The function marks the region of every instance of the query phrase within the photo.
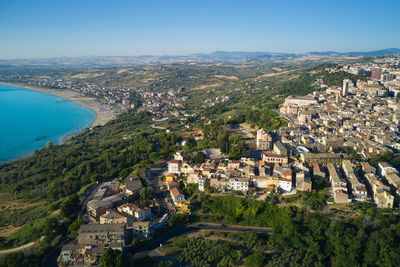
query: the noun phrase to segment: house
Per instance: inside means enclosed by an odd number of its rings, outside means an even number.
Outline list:
[[[334,201],[337,203],[348,203],[349,199],[348,200],[348,195],[346,191],[341,189],[338,189],[333,192]]]
[[[247,192],[249,188],[249,179],[247,178],[230,178],[229,181],[229,186],[230,190],[238,191]]]
[[[372,166],[369,162],[362,162],[361,164],[362,170],[363,170],[365,174],[375,174],[376,172],[376,168]]]
[[[74,244],[65,244],[67,245],[63,245],[61,251],[60,256],[60,260],[63,265],[67,265],[70,262],[74,262],[76,259],[78,255],[76,255],[75,251],[77,251],[78,247],[78,245]]]
[[[125,180],[125,183],[123,191],[126,195],[131,196],[137,196],[141,188],[143,187],[142,184],[141,180],[138,178],[130,177]]]
[[[233,169],[239,169],[241,164],[239,160],[232,160],[228,162],[228,168]]]
[[[115,194],[119,192],[120,188],[120,183],[118,181],[112,180],[114,181],[104,182],[102,185],[102,187],[104,187],[108,188],[111,192],[111,194]]]
[[[395,168],[390,164],[386,162],[380,162],[378,165],[378,170],[377,168],[378,174],[379,174],[385,177],[388,174],[386,173],[393,172],[398,173],[397,169]]]
[[[196,172],[190,173],[187,177],[187,183],[190,184],[195,184],[199,182],[200,172],[198,171],[194,171]]]
[[[273,150],[276,154],[281,155],[286,157],[289,156],[288,153],[288,151],[284,145],[280,142],[275,142],[273,146]]]
[[[82,225],[78,234],[78,244],[87,246],[88,245],[112,245],[112,247],[116,249],[123,250],[126,244],[126,229],[125,224],[105,224],[93,223],[91,224],[84,224]]]
[[[172,198],[175,205],[180,202],[185,202],[185,197],[183,193],[181,192],[179,188],[173,187],[175,188],[170,189],[170,193]]]
[[[264,129],[261,128],[257,130],[256,145],[258,150],[270,150],[272,145],[272,139],[271,135],[267,133]]]
[[[102,200],[92,199],[94,200],[90,200],[87,204],[87,211],[91,216],[96,217],[100,216],[106,213],[107,210],[112,208],[113,207],[113,203],[107,200]]]
[[[182,163],[178,160],[171,160],[168,164],[168,172],[174,174],[179,174],[180,172],[180,163]]]
[[[262,160],[269,163],[278,164],[287,164],[288,162],[288,157],[283,155],[277,154],[276,154],[272,151],[267,151],[263,153]]]
[[[397,172],[393,172],[393,171],[386,173],[385,177],[389,184],[390,184],[397,189],[399,189],[400,187],[400,178]]]
[[[177,209],[177,214],[185,214],[190,215],[191,213],[190,206],[188,202],[180,202],[176,205]]]
[[[113,210],[107,210],[106,213],[100,216],[100,224],[125,224],[129,221],[128,220],[127,216],[125,216]]]
[[[340,176],[335,167],[332,163],[328,163],[327,165],[329,174],[329,178],[331,183],[331,189],[332,187],[334,201],[338,203],[347,203],[349,200],[347,192],[347,182]]]
[[[253,185],[258,188],[268,189],[269,188],[275,188],[272,190],[274,190],[278,189],[279,185],[279,178],[266,175],[268,176],[257,176],[253,178]]]
[[[176,180],[178,176],[177,175],[172,173],[168,173],[166,176],[166,181],[167,183],[172,181]]]
[[[324,178],[325,178],[325,174],[320,168],[319,164],[315,163],[314,163],[312,167],[313,167],[313,175],[315,179],[319,179],[320,180]]]
[[[329,164],[327,163],[340,164],[341,162],[341,155],[337,153],[316,153],[318,154],[311,153],[301,153],[300,157],[303,162],[308,164],[311,165],[315,163],[325,165]]]
[[[224,177],[211,177],[210,180],[210,187],[214,188],[225,191],[229,186],[229,181]]]
[[[133,238],[146,239],[152,236],[154,232],[151,222],[147,221],[137,221],[139,222],[134,222],[128,223],[127,228],[127,232],[130,233]]]
[[[135,203],[127,203],[119,206],[118,206],[117,210],[122,213],[128,214],[132,216],[138,221],[143,221],[151,217],[151,209],[148,207],[143,206]]]
[[[176,152],[174,156],[174,160],[183,161],[183,152],[184,151],[180,150]]]
[[[174,180],[167,183],[168,190],[171,190],[173,188],[179,188],[180,184],[176,181]]]
[[[288,179],[292,179],[293,175],[293,174],[292,170],[291,170],[289,165],[283,164],[282,166],[276,165],[274,166],[273,171],[273,176],[286,178]]]
[[[204,192],[207,185],[207,181],[209,181],[205,178],[207,177],[200,176],[198,180],[199,191]]]
[[[104,186],[100,186],[100,187],[96,192],[93,197],[94,200],[101,200],[105,198],[110,195],[110,189],[108,187]]]
[[[281,177],[279,178],[278,179],[278,189],[288,192],[290,192],[292,189],[292,179],[290,179]]]
[[[312,188],[312,182],[308,172],[303,171],[299,171],[301,172],[296,173],[296,187],[298,191],[305,191],[310,192]]]
[[[378,208],[393,208],[394,199],[393,195],[390,194],[390,192],[384,189],[377,189],[376,193],[375,194],[375,202]]]

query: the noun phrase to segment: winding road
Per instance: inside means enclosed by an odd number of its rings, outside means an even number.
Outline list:
[[[187,224],[175,227],[170,230],[146,245],[136,253],[134,255],[134,259],[138,259],[147,256],[153,257],[158,260],[162,260],[163,256],[158,250],[161,244],[165,244],[169,240],[177,236],[201,230],[227,231],[240,232],[254,232],[262,234],[272,234],[272,228],[260,227],[245,226],[231,225],[226,226],[221,224],[200,222],[194,222],[196,223]]]

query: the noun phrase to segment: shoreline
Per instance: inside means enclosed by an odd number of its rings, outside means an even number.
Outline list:
[[[84,107],[88,109],[96,115],[96,119],[86,128],[91,128],[97,126],[101,126],[108,122],[116,117],[114,110],[97,101],[95,98],[91,97],[82,96],[79,92],[74,91],[70,89],[52,89],[44,88],[32,85],[28,85],[23,83],[0,82],[0,84],[19,87],[26,89],[54,95],[61,98],[75,103]]]

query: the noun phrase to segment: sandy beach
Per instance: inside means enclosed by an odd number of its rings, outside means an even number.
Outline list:
[[[96,119],[91,127],[102,125],[116,117],[116,115],[113,109],[97,101],[95,98],[83,96],[78,92],[66,89],[50,89],[38,87],[21,83],[14,83],[0,82],[3,84],[25,88],[31,90],[33,90],[50,94],[72,101],[85,107],[95,112],[97,116],[96,115]]]

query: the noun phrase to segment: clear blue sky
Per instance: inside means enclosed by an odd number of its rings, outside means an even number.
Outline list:
[[[11,58],[34,58],[67,56],[164,54],[177,55],[220,50],[235,51],[304,52],[311,51],[367,51],[400,46],[400,1],[396,0],[273,0],[214,1],[136,0],[127,1],[79,0],[0,0],[0,59]]]

